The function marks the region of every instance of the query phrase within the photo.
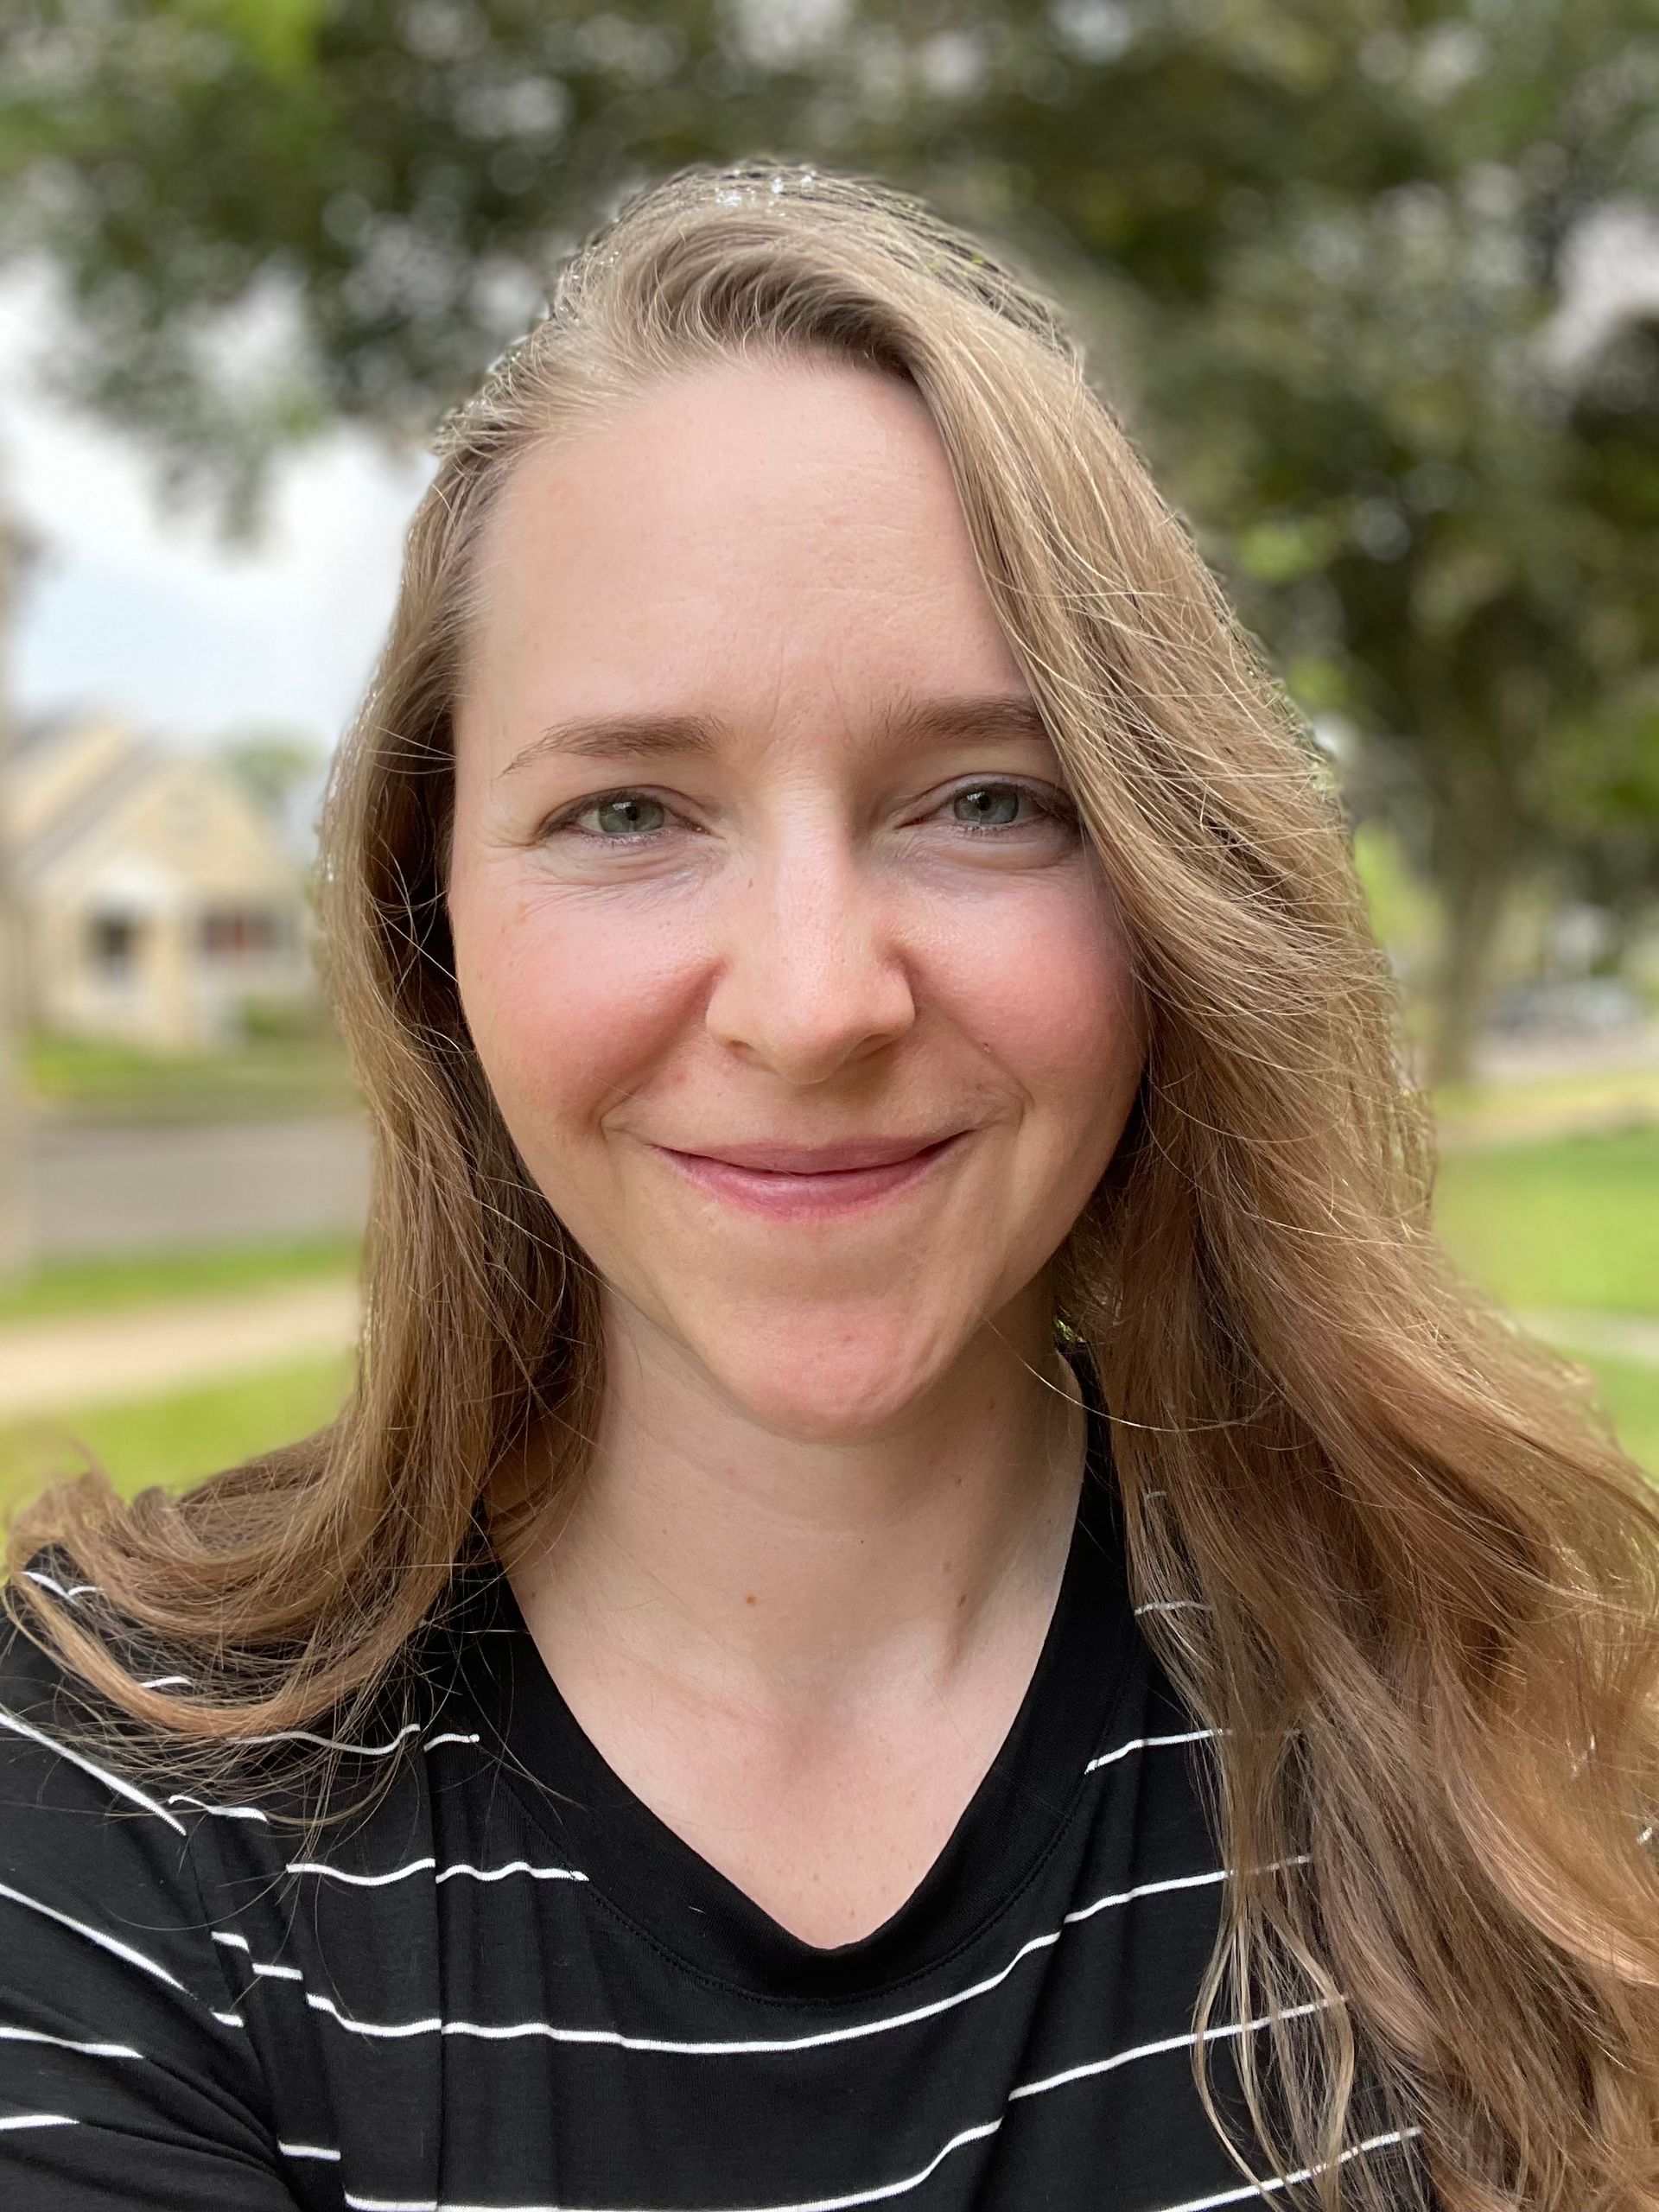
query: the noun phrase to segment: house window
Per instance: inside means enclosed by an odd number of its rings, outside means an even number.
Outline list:
[[[225,907],[207,910],[200,918],[199,939],[201,950],[208,959],[234,961],[263,957],[281,950],[286,943],[285,917],[265,908]]]
[[[135,963],[141,926],[137,918],[129,914],[105,911],[90,917],[90,949],[92,963],[100,981],[119,984],[130,980]]]

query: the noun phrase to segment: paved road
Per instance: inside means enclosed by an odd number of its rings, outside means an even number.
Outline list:
[[[364,1121],[344,1116],[258,1122],[110,1127],[38,1124],[31,1134],[29,1190],[36,1256],[58,1259],[181,1246],[272,1241],[360,1230],[367,1211],[370,1147]]]

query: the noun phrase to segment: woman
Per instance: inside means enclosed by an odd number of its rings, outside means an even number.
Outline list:
[[[1659,1516],[1567,1381],[1449,1278],[1427,1230],[1428,1153],[1395,1058],[1392,999],[1321,772],[1044,302],[969,242],[883,187],[760,162],[680,175],[642,194],[565,270],[552,308],[448,427],[378,676],[329,791],[322,887],[333,989],[374,1122],[377,1166],[357,1387],[330,1429],[197,1489],[122,1507],[90,1477],[18,1520],[3,1689],[0,2175],[29,2207],[577,2208],[1407,2206],[1476,2212],[1659,2206],[1659,1891],[1650,1859]]]

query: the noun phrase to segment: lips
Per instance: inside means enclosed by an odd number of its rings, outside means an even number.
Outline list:
[[[652,1147],[671,1172],[726,1205],[773,1224],[791,1223],[806,1230],[864,1217],[868,1210],[890,1201],[896,1204],[931,1182],[968,1140],[968,1131],[957,1131],[940,1138],[868,1138],[814,1147],[774,1140],[731,1146],[719,1154]]]
[[[912,1159],[945,1142],[958,1131],[938,1135],[851,1140],[831,1145],[810,1146],[780,1141],[692,1147],[663,1147],[690,1159],[702,1159],[756,1172],[799,1175],[824,1174],[892,1166]]]

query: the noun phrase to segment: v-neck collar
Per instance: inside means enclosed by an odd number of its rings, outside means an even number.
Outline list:
[[[1084,1787],[1085,1770],[1146,1658],[1128,1595],[1118,1495],[1097,1382],[1085,1357],[1074,1363],[1085,1404],[1089,1440],[1077,1519],[1054,1610],[1030,1682],[1003,1743],[932,1865],[906,1900],[876,1929],[842,1946],[817,1947],[789,1931],[673,1831],[617,1775],[575,1720],[541,1656],[500,1566],[487,1554],[467,1576],[449,1625],[459,1637],[461,1672],[481,1720],[505,1754],[502,1768],[527,1815],[615,1909],[692,1970],[776,2002],[823,2003],[856,1999],[923,1974],[951,1956],[1012,1901],[1058,1838]]]

